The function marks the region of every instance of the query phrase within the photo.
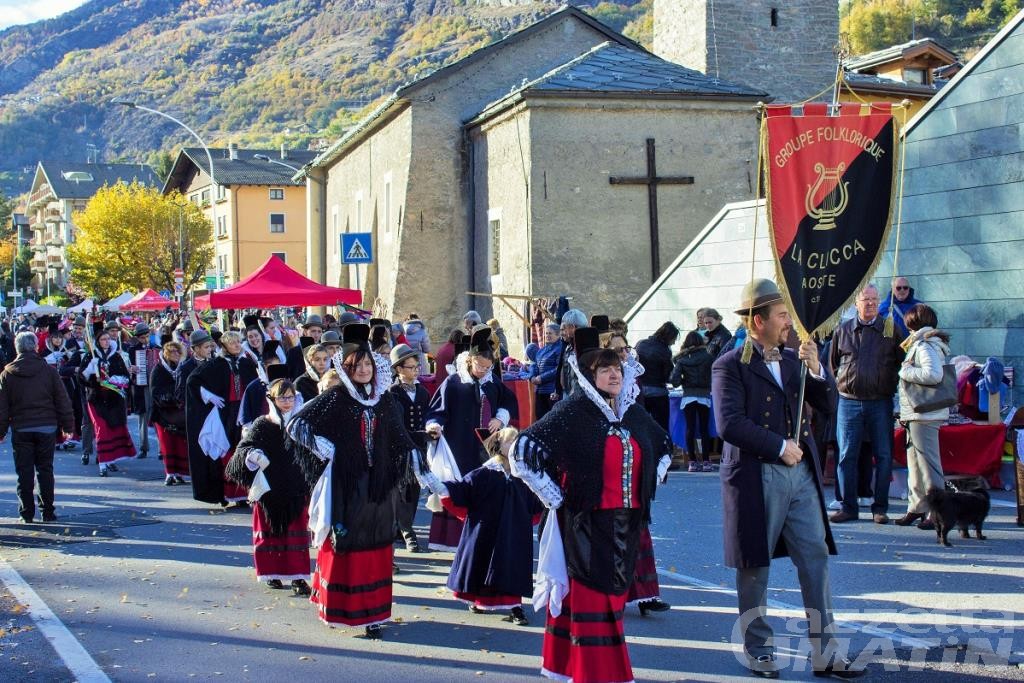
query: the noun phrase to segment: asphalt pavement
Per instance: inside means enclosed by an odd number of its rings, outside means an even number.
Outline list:
[[[325,680],[506,681],[539,678],[543,617],[528,609],[531,627],[515,627],[496,614],[472,615],[443,588],[452,554],[395,552],[401,571],[395,578],[394,620],[382,641],[366,641],[360,628],[331,628],[319,622],[308,600],[256,583],[251,565],[251,511],[214,507],[192,501],[188,486],[165,487],[161,462],[155,456],[122,464],[120,473],[99,479],[95,465],[82,466],[79,452],[57,452],[57,524],[18,525],[13,466],[9,441],[0,447],[0,681],[183,681],[231,679],[242,681]],[[835,604],[850,658],[868,666],[867,680],[1024,680],[1024,670],[1017,665],[1024,652],[1024,530],[1016,526],[1010,493],[996,491],[984,541],[953,538],[954,548],[941,548],[932,532],[862,521],[833,526],[841,553],[829,564]],[[625,627],[637,681],[750,680],[737,661],[732,630],[736,620],[731,571],[722,565],[718,474],[673,472],[656,497],[652,530],[664,597],[672,610],[643,617],[628,607]],[[797,575],[788,559],[773,563],[770,595],[784,680],[809,680]],[[430,514],[422,508],[417,522],[424,541]],[[901,515],[906,504],[894,499],[889,515]]]

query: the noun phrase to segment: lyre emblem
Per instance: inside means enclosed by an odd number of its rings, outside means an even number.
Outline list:
[[[842,161],[835,168],[827,168],[820,162],[815,164],[814,169],[818,176],[814,183],[808,186],[808,190],[805,196],[805,208],[808,216],[818,221],[812,230],[831,230],[836,228],[835,219],[844,212],[848,204],[848,182],[841,181],[841,177],[846,167]],[[835,186],[823,199],[819,208],[814,199],[821,188],[826,182],[836,182]]]

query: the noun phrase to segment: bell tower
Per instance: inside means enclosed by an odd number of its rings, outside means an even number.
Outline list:
[[[797,102],[808,98],[829,86],[835,78],[836,61],[833,51],[839,37],[839,19],[838,0],[654,0],[654,53],[665,59],[723,80],[741,83],[768,92],[776,103]]]

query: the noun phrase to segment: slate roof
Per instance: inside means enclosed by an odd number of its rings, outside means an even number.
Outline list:
[[[892,92],[898,94],[910,94],[926,96],[935,95],[947,81],[937,82],[931,85],[918,84],[894,79],[881,77],[871,74],[864,74],[853,72],[846,72],[843,80],[855,91],[861,90],[875,92]]]
[[[663,59],[647,51],[610,42],[605,42],[534,80],[514,89],[505,97],[487,107],[474,121],[487,117],[527,94],[591,96],[635,96],[710,99],[760,100],[769,98],[768,93],[748,86],[712,77]]]
[[[144,164],[104,163],[93,163],[66,161],[40,161],[39,166],[52,190],[53,194],[59,199],[88,199],[95,195],[97,191],[105,185],[113,185],[120,181],[130,183],[134,180],[153,187],[158,187],[162,184],[154,170],[149,166]],[[82,175],[87,173],[91,180]],[[69,178],[67,174],[75,174]],[[76,174],[79,179],[75,180]]]
[[[238,148],[236,159],[231,159],[228,148],[210,148],[214,166],[214,174],[217,184],[225,186],[251,185],[260,186],[292,186],[303,185],[304,181],[296,181],[292,179],[296,172],[286,166],[253,158],[258,154],[299,169],[317,156],[317,152],[308,150],[288,150],[286,159],[281,159],[279,149]],[[187,185],[196,166],[209,176],[209,161],[203,147],[187,147],[182,149],[163,188],[164,193]]]
[[[956,57],[954,53],[933,38],[925,37],[885,48],[862,55],[852,57],[846,60],[845,65],[850,71],[856,71],[894,61],[903,57],[906,53],[911,52],[917,48],[931,47],[937,51],[948,55],[951,61],[955,61]]]

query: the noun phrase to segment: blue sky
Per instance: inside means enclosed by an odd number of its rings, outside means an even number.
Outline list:
[[[0,0],[0,30],[16,24],[23,24],[54,17],[71,10],[83,4],[87,0]]]

